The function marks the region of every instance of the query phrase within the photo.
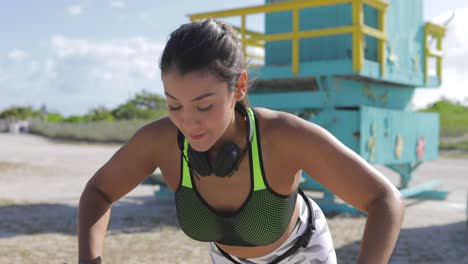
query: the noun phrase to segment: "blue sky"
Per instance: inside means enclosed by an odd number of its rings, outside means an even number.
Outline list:
[[[65,115],[82,114],[99,105],[114,107],[123,102],[137,92],[145,89],[149,91],[161,93],[162,89],[157,62],[169,34],[183,23],[188,22],[187,14],[246,6],[263,4],[263,1],[255,0],[210,0],[144,1],[102,0],[98,1],[86,0],[40,1],[24,0],[14,1],[0,0],[0,30],[2,37],[0,44],[0,111],[13,105],[31,105],[37,107],[45,103],[49,110],[58,111]],[[468,83],[463,76],[468,68],[468,38],[464,25],[468,24],[468,3],[464,0],[425,0],[425,20],[432,20],[452,10],[457,10],[444,44],[447,52],[444,67],[444,83],[441,88],[428,91],[418,91],[413,102],[417,107],[438,99],[442,95],[461,100],[468,97]],[[255,24],[259,29],[263,27],[263,23],[259,16],[248,19],[249,25]]]

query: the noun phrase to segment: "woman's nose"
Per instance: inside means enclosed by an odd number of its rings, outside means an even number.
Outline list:
[[[183,116],[182,119],[182,126],[189,130],[195,128],[197,128],[200,122],[198,116],[190,111],[186,111]]]

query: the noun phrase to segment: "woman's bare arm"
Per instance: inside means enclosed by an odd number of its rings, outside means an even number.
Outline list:
[[[169,140],[167,138],[169,127],[167,118],[152,123],[142,128],[101,167],[88,182],[81,196],[80,200],[78,216],[78,231],[79,257],[80,261],[88,261],[85,263],[99,263],[103,252],[103,244],[110,216],[110,210],[112,203],[116,201],[132,190],[157,168],[162,151],[167,148]]]
[[[277,127],[274,132],[277,142],[281,142],[278,147],[284,152],[284,158],[299,168],[304,170],[316,180],[349,204],[368,214],[367,220],[362,241],[358,263],[387,263],[395,246],[399,233],[404,214],[404,202],[399,192],[388,179],[361,157],[339,141],[330,133],[321,127],[292,115],[284,113],[279,113],[277,119]]]

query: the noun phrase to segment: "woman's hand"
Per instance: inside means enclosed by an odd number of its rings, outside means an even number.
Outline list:
[[[86,261],[84,260],[80,260],[79,259],[78,264],[101,264],[102,262],[102,261],[101,257],[96,257],[98,258],[94,258],[93,260]]]

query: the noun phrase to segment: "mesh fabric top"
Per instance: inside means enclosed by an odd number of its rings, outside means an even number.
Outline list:
[[[248,117],[253,128],[253,136],[249,151],[251,178],[251,190],[246,200],[238,210],[229,213],[218,211],[205,202],[192,182],[193,176],[184,157],[181,154],[181,182],[175,194],[175,200],[179,224],[184,232],[193,239],[206,242],[218,242],[225,245],[242,246],[259,246],[271,244],[281,237],[288,226],[296,204],[297,190],[292,194],[288,196],[281,195],[270,189],[265,180],[261,158],[260,143],[260,137],[257,130],[258,124],[253,110],[247,107]],[[185,138],[184,154],[187,158],[188,142]]]

